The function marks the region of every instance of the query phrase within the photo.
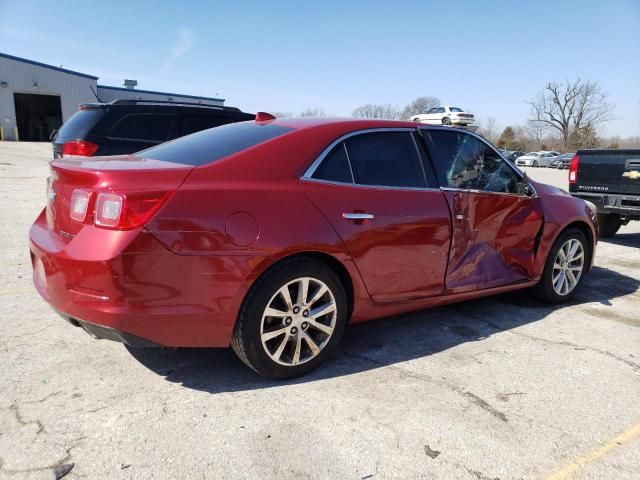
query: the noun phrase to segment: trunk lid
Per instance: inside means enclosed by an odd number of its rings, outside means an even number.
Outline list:
[[[143,158],[130,155],[111,157],[97,157],[77,159],[59,159],[51,162],[51,177],[48,178],[46,215],[48,228],[68,243],[80,230],[85,225],[92,224],[93,220],[91,205],[84,224],[70,217],[71,197],[75,189],[82,189],[94,192],[123,192],[127,193],[151,191],[174,191],[182,184],[194,167],[187,165]]]
[[[577,183],[569,187],[571,192],[583,192],[640,195],[640,150],[615,150],[584,150],[578,151],[579,161],[577,175]]]

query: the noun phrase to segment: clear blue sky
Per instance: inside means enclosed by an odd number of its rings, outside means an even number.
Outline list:
[[[121,85],[124,78],[137,78],[140,88],[227,98],[227,104],[251,110],[298,112],[308,106],[322,107],[330,114],[349,115],[353,108],[364,103],[389,103],[402,106],[420,95],[438,96],[444,103],[462,106],[483,118],[494,115],[500,126],[525,122],[528,112],[527,101],[550,80],[582,78],[600,82],[616,106],[615,119],[606,126],[605,134],[640,135],[640,0],[594,0],[482,1],[478,0],[378,2],[304,1],[287,2],[211,1],[153,2],[110,0],[95,2],[0,0],[0,51],[100,76],[101,84]]]

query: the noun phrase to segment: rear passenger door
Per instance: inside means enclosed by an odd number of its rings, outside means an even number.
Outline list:
[[[361,274],[369,294],[377,302],[394,301],[425,297],[442,293],[450,238],[450,218],[446,200],[432,175],[426,175],[414,129],[381,129],[373,131],[357,132],[333,143],[310,168],[300,181],[302,190],[320,210],[339,234]]]
[[[108,155],[131,154],[164,142],[168,140],[171,129],[174,123],[175,117],[175,113],[134,113],[125,115],[116,122],[107,134],[107,144],[101,154]]]
[[[449,131],[431,128],[422,131],[442,189],[447,199],[453,219],[452,240],[446,277],[446,284],[448,293],[456,293],[495,287],[528,280],[532,277],[537,235],[543,223],[543,215],[538,197],[518,194],[518,185],[521,180],[520,174],[489,145],[478,137],[461,131]]]

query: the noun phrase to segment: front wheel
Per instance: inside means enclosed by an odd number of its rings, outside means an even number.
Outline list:
[[[325,264],[313,259],[299,258],[283,262],[265,273],[252,287],[242,307],[232,338],[232,348],[241,360],[255,371],[268,377],[282,379],[301,375],[315,368],[335,352],[347,322],[347,302],[344,287],[335,272]]]
[[[534,160],[532,165],[534,166],[532,167],[538,167],[539,165],[538,161],[536,161]]]
[[[548,256],[543,274],[535,290],[536,295],[550,303],[563,303],[570,299],[578,289],[588,268],[590,257],[590,248],[587,239],[583,233],[576,229],[570,229],[562,234],[555,242]]]

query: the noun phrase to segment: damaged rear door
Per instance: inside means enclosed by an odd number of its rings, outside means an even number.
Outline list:
[[[422,129],[442,189],[447,199],[452,217],[452,239],[445,282],[448,293],[456,293],[495,287],[526,281],[532,278],[538,235],[544,222],[539,200],[536,196],[519,193],[522,175],[501,157],[493,148],[478,137],[461,131],[438,129]]]

